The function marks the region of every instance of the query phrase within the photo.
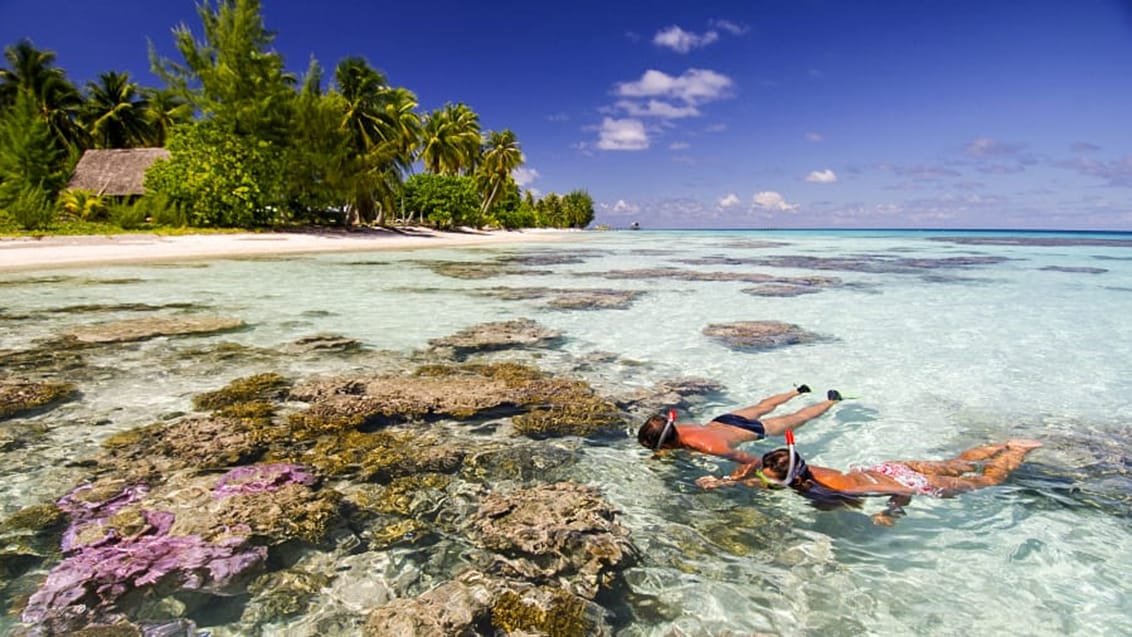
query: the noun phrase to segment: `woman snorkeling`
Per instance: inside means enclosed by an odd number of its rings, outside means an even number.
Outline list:
[[[1002,483],[1020,465],[1027,454],[1043,444],[1037,440],[1014,439],[998,444],[981,446],[966,450],[953,459],[938,461],[905,460],[885,462],[865,467],[851,467],[848,472],[808,464],[794,449],[792,432],[788,432],[787,439],[789,446],[766,453],[762,458],[762,467],[754,472],[754,477],[741,480],[722,479],[709,476],[696,481],[701,487],[712,488],[732,484],[769,488],[790,488],[811,500],[817,508],[826,509],[848,506],[858,508],[863,504],[862,497],[890,496],[886,510],[872,516],[873,523],[891,527],[897,516],[904,515],[903,507],[916,495],[944,498],[965,492]]]

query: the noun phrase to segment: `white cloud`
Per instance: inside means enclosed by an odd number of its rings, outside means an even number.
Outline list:
[[[635,119],[616,119],[607,117],[603,119],[599,135],[598,148],[604,150],[643,150],[649,148],[649,138],[642,122]]]
[[[718,200],[718,205],[722,208],[731,208],[739,205],[741,202],[740,198],[735,193],[730,193]]]
[[[810,142],[819,143],[824,141],[824,136],[819,133],[815,132],[807,132],[805,135],[805,139]]]
[[[833,183],[837,182],[837,177],[834,171],[829,169],[818,171],[812,171],[806,178],[806,182],[817,183]]]
[[[973,157],[978,157],[1009,156],[1017,154],[1022,148],[1020,145],[1007,143],[989,138],[976,138],[967,144],[965,148],[966,153]]]
[[[724,31],[726,31],[732,35],[743,35],[749,30],[746,26],[724,19],[714,19],[709,21],[709,25],[714,28]]]
[[[733,82],[729,77],[711,70],[691,68],[679,76],[671,76],[661,71],[651,69],[646,71],[639,80],[632,82],[625,82],[617,84],[616,93],[623,97],[668,97],[682,100],[689,104],[697,104],[721,99],[727,96]]]
[[[640,210],[640,206],[627,202],[624,200],[619,200],[611,206],[607,204],[602,204],[602,207],[608,209],[615,214],[637,214]]]
[[[769,210],[788,211],[792,211],[798,208],[798,204],[789,204],[786,200],[780,193],[773,191],[763,191],[754,195],[753,199],[753,203],[756,208]]]
[[[723,132],[727,130],[727,125],[722,123],[718,123],[711,125],[707,126],[704,130],[709,133],[718,133]]]
[[[627,100],[621,100],[616,103],[616,107],[625,111],[629,115],[635,117],[658,117],[668,119],[674,119],[699,116],[701,112],[693,105],[678,106],[659,100],[651,99],[644,103]]]
[[[671,150],[682,150],[690,148],[691,145],[688,142],[678,141],[670,144],[668,148]]]
[[[655,45],[669,48],[680,53],[686,53],[693,49],[706,46],[718,40],[719,36],[718,31],[710,30],[701,35],[685,31],[678,26],[673,25],[656,33],[653,39]]]
[[[512,171],[512,176],[518,186],[524,187],[536,180],[540,175],[536,169],[520,166]]]

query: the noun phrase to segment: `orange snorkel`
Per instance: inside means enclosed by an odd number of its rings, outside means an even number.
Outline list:
[[[781,483],[787,486],[793,481],[796,461],[797,456],[795,448],[795,441],[792,429],[786,429],[785,436],[790,455],[787,475],[785,480]]]
[[[763,484],[769,488],[777,488],[788,487],[795,477],[795,473],[797,457],[794,435],[792,429],[787,429],[785,433],[785,437],[789,451],[789,461],[788,470],[785,479],[777,479],[766,475],[760,468],[755,471],[755,474]]]

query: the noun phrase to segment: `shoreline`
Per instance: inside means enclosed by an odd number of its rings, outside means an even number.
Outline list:
[[[215,234],[158,235],[152,234],[92,235],[0,238],[0,272],[54,269],[98,265],[165,262],[214,258],[233,258],[341,252],[354,252],[487,245],[532,242],[559,241],[578,236],[579,231],[556,229],[438,231],[422,227],[403,228],[280,232]]]

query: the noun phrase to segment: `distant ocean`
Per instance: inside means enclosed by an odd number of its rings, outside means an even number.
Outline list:
[[[151,339],[106,350],[74,373],[82,398],[41,414],[0,423],[19,444],[0,446],[0,516],[59,497],[82,473],[71,461],[94,454],[109,435],[192,411],[191,397],[251,374],[272,371],[294,378],[360,371],[340,355],[200,358],[199,351],[230,343],[272,351],[309,334],[352,338],[368,350],[411,353],[436,339],[481,323],[527,317],[565,337],[555,350],[513,354],[547,371],[582,377],[603,393],[623,394],[679,377],[718,382],[721,391],[682,409],[681,420],[704,420],[805,382],[816,392],[790,402],[780,413],[812,403],[830,387],[852,397],[797,432],[799,448],[810,463],[840,468],[891,459],[943,459],[972,446],[1019,436],[1046,442],[1007,483],[947,500],[916,498],[894,528],[874,527],[866,515],[883,507],[881,498],[868,502],[865,511],[818,511],[791,493],[731,489],[703,492],[693,483],[698,476],[731,470],[729,462],[683,454],[657,461],[635,441],[636,420],[618,437],[548,440],[578,457],[569,477],[600,489],[641,551],[640,561],[625,572],[623,588],[604,599],[616,635],[1132,635],[1132,451],[1132,234],[1104,232],[850,230],[621,230],[579,233],[576,240],[495,247],[335,254],[0,273],[0,351],[21,351],[78,326],[146,315],[197,312],[243,319],[251,328],[215,336]],[[343,612],[351,578],[325,587],[302,615],[255,627],[235,619],[206,627],[212,635],[317,635],[320,617]],[[705,335],[705,326],[744,321],[781,321],[812,335],[808,342],[765,349],[735,348]],[[638,291],[622,308],[565,310],[547,302],[547,290]],[[409,566],[369,574],[400,595],[416,594],[423,583]],[[377,565],[426,563],[436,546],[407,546],[366,557]],[[50,562],[5,590],[7,609],[50,568]],[[497,266],[482,277],[454,276],[454,264]],[[757,455],[782,443],[764,440],[746,446]],[[466,428],[467,437],[500,435],[495,429]],[[0,619],[0,631],[17,625],[10,614]],[[781,282],[758,283],[756,273]]]

